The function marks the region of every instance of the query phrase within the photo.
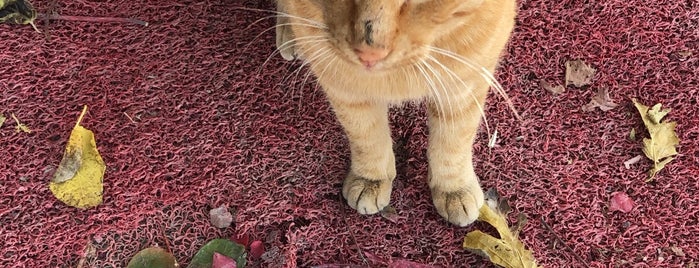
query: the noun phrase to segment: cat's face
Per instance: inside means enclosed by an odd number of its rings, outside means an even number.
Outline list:
[[[375,72],[388,70],[414,63],[426,57],[431,47],[436,47],[439,40],[451,35],[455,35],[454,29],[466,23],[471,13],[481,5],[484,0],[279,0],[279,4],[283,5],[286,12],[291,16],[291,23],[300,54],[310,61],[322,57],[335,57],[335,60],[342,60],[357,68]]]

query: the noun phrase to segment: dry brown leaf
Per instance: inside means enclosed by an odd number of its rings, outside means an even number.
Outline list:
[[[397,223],[399,218],[397,211],[393,206],[389,205],[385,207],[380,211],[380,215],[384,218],[394,223]]]
[[[660,102],[651,108],[640,103],[636,99],[632,99],[635,106],[641,115],[643,121],[650,135],[650,138],[644,138],[643,141],[644,146],[643,151],[648,158],[654,162],[654,166],[649,171],[648,179],[645,181],[651,181],[658,172],[664,168],[666,164],[673,160],[673,156],[677,154],[676,146],[678,146],[680,141],[675,132],[676,122],[660,122],[671,111],[668,109],[662,111]]]
[[[541,80],[540,83],[541,88],[542,88],[554,94],[555,95],[561,94],[561,93],[565,92],[565,87],[562,85],[558,85],[554,86],[550,83],[544,80]]]
[[[566,75],[565,73],[566,86],[571,85],[578,87],[580,87],[591,84],[591,82],[595,75],[597,70],[588,65],[584,62],[580,60],[576,60],[572,61],[567,61],[566,64]]]
[[[606,87],[600,87],[595,95],[587,105],[583,106],[583,110],[588,112],[593,111],[596,107],[604,111],[608,111],[618,106],[618,104],[614,103],[612,99],[610,98],[608,90]]]

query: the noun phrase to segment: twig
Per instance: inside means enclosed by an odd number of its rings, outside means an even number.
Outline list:
[[[345,226],[348,226],[349,232],[353,243],[357,248],[358,253],[361,258],[363,263],[367,265],[369,264],[368,260],[366,259],[362,250],[360,247],[354,234],[347,223],[347,217],[345,217],[346,215],[345,206],[340,193],[339,197],[341,212],[343,216],[342,217],[343,220],[345,224]]]
[[[546,222],[543,216],[540,218],[542,225],[550,232],[559,243],[563,245],[565,249],[569,251],[575,258],[578,261],[586,267],[589,267],[585,261],[577,254],[576,254],[574,250],[567,245],[555,232]]]
[[[159,225],[161,232],[162,237],[165,242],[166,249],[170,254],[174,255],[174,254],[171,249],[170,244],[165,232],[165,228],[163,227],[164,223]],[[175,264],[174,265],[175,267],[179,267],[179,263],[175,260]]]
[[[122,113],[133,123],[137,123],[131,118],[133,117],[131,117],[125,112]]]
[[[129,18],[113,17],[101,17],[79,16],[74,16],[54,14],[48,14],[40,13],[36,15],[38,19],[51,20],[77,21],[90,22],[94,22],[103,23],[107,22],[126,23],[130,23],[144,26],[148,26],[149,23],[141,20]]]

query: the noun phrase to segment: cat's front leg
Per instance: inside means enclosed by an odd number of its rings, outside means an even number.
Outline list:
[[[329,98],[338,119],[344,128],[350,144],[351,154],[351,168],[343,184],[342,192],[348,204],[362,214],[373,214],[380,211],[389,204],[393,181],[396,175],[395,160],[392,148],[392,142],[388,122],[388,105],[384,103],[368,102],[348,102]]]
[[[429,185],[432,194],[433,202],[439,214],[451,223],[462,227],[470,224],[478,218],[480,208],[484,202],[484,195],[473,167],[472,156],[472,147],[475,135],[480,121],[481,113],[480,109],[472,99],[463,98],[461,102],[455,98],[440,106],[432,101],[428,105],[430,135],[428,152],[429,166]]]

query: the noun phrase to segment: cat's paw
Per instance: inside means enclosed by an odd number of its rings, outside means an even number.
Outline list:
[[[351,207],[355,209],[361,214],[374,214],[379,212],[385,207],[389,205],[392,188],[392,180],[370,180],[357,175],[352,172],[349,173],[343,184],[343,195]]]
[[[484,195],[477,183],[475,187],[466,187],[458,189],[454,191],[445,191],[438,189],[432,189],[432,194],[433,202],[439,214],[448,221],[453,224],[463,227],[472,223],[479,217],[479,210],[484,203]]]

